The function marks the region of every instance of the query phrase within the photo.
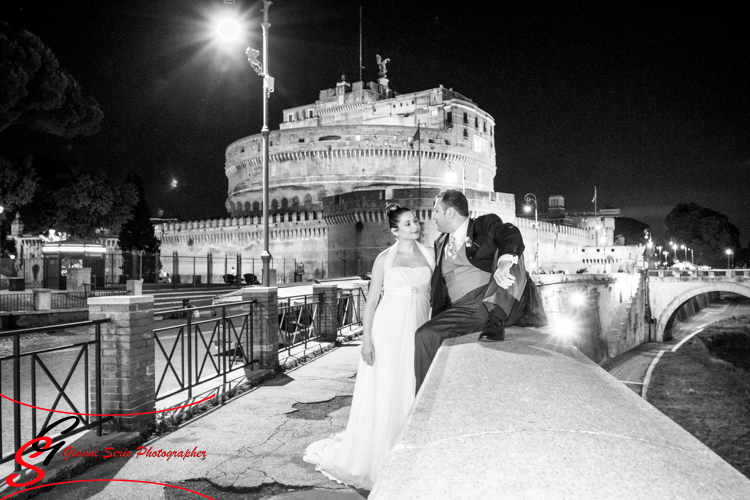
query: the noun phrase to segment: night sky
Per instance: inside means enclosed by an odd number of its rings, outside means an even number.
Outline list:
[[[743,7],[636,7],[629,4],[590,6],[537,5],[530,2],[399,2],[386,0],[363,3],[363,80],[376,80],[375,53],[390,59],[388,74],[393,91],[404,93],[446,85],[467,96],[496,119],[497,191],[515,193],[518,204],[527,191],[536,194],[543,210],[549,195],[562,194],[569,211],[593,210],[592,198],[597,185],[599,207],[608,206],[652,225],[657,236],[663,233],[663,218],[679,202],[694,202],[726,214],[740,230],[743,246],[750,240],[750,102],[749,83],[750,23]],[[105,173],[118,180],[131,170],[144,176],[151,212],[188,220],[225,216],[227,182],[223,172],[225,147],[233,140],[261,131],[261,81],[243,56],[246,45],[261,49],[260,2],[238,0],[234,10],[247,20],[248,38],[230,51],[212,41],[212,19],[227,9],[222,0],[15,1],[0,6],[0,18],[39,36],[106,114],[100,134],[87,138],[41,140],[37,149]],[[343,72],[349,82],[358,81],[359,7],[358,1],[276,0],[270,10],[270,72],[277,81],[270,102],[270,127],[277,130],[283,108],[315,102],[321,89],[333,87]]]

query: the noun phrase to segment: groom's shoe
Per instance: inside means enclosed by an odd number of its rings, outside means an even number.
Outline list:
[[[502,321],[493,316],[489,316],[483,329],[477,341],[486,342],[490,342],[503,341],[505,338],[505,332],[504,325]]]

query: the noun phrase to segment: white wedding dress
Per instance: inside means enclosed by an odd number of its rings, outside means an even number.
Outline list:
[[[395,254],[395,245],[389,251],[392,255],[386,258],[384,269],[383,296],[374,315],[372,332],[375,360],[371,367],[360,358],[349,419],[345,431],[307,446],[303,459],[316,465],[316,469],[331,479],[360,488],[371,489],[396,439],[415,398],[416,383],[414,371],[415,330],[429,319],[429,291],[432,267],[391,267]],[[430,265],[434,267],[434,257],[420,245]]]

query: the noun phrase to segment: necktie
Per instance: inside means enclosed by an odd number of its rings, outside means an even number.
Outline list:
[[[451,235],[449,243],[446,249],[446,255],[452,259],[456,260],[455,259],[457,255],[457,248],[455,244],[455,237]]]

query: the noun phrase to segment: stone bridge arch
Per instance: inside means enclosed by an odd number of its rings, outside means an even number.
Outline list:
[[[680,307],[692,298],[702,294],[713,292],[722,292],[733,293],[750,298],[750,284],[746,283],[726,282],[683,282],[662,283],[660,284],[650,283],[650,289],[652,308],[651,307],[652,317],[656,318],[656,341],[660,342],[664,341],[664,333],[670,319]]]

